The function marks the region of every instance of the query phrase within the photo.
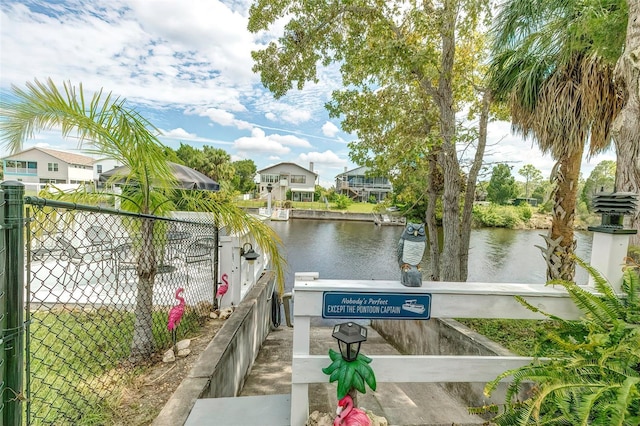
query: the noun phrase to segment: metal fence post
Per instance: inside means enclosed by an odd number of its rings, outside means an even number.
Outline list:
[[[4,358],[4,386],[2,394],[3,409],[2,414],[2,425],[11,426],[22,424],[23,401],[25,401],[23,390],[24,321],[24,185],[20,182],[8,181],[1,184],[3,206],[2,235],[1,239],[4,244],[1,261],[5,273],[2,280],[2,294],[7,295],[0,300],[5,310],[2,319],[2,354]]]
[[[4,396],[6,373],[6,367],[5,338],[7,305],[6,290],[7,286],[6,263],[6,250],[5,233],[0,231],[0,334],[0,420],[0,425],[4,425]],[[5,223],[4,216],[4,192],[0,188],[0,226],[3,227]]]

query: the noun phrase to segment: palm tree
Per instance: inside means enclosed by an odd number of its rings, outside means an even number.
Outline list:
[[[611,124],[621,105],[612,81],[615,62],[593,47],[592,28],[584,23],[583,3],[575,0],[564,1],[552,0],[511,0],[503,6],[496,18],[494,31],[493,57],[489,73],[490,85],[498,99],[508,103],[511,109],[513,129],[527,138],[534,138],[543,152],[550,153],[557,162],[551,176],[555,183],[552,229],[543,250],[548,267],[547,274],[549,279],[574,280],[575,264],[572,257],[575,246],[573,227],[581,159],[588,140],[590,155],[596,154],[609,146]]]
[[[2,134],[1,143],[12,152],[20,151],[25,140],[39,131],[60,128],[64,137],[75,136],[84,150],[114,160],[130,169],[127,179],[137,182],[122,193],[122,209],[144,214],[163,215],[174,206],[170,200],[175,199],[175,180],[165,155],[166,148],[158,139],[159,131],[136,111],[125,107],[125,100],[99,91],[88,100],[81,84],[77,87],[66,81],[60,91],[50,78],[44,83],[37,80],[33,83],[27,83],[25,91],[13,85],[11,95],[0,100],[0,130]],[[152,312],[153,286],[158,267],[153,241],[155,220],[143,220],[139,230],[141,249],[137,267],[138,280],[134,332],[131,347],[130,360],[136,361],[148,358],[156,350],[152,332]],[[278,237],[268,226],[236,207],[230,200],[195,191],[188,195],[185,190],[179,198],[184,205],[192,209],[211,212],[216,222],[225,225],[233,231],[248,230],[273,262],[281,284],[283,259],[278,252]]]

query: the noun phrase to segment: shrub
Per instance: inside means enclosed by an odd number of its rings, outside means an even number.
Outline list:
[[[492,420],[497,424],[512,426],[539,425],[606,425],[635,426],[640,424],[640,280],[638,263],[626,265],[623,278],[623,295],[618,295],[607,281],[596,271],[580,259],[576,259],[577,263],[588,271],[594,279],[596,294],[570,281],[555,281],[548,283],[564,286],[575,305],[584,313],[577,328],[575,322],[569,322],[543,312],[518,296],[518,301],[533,312],[539,312],[566,325],[561,332],[552,332],[549,337],[557,343],[559,349],[548,361],[535,360],[528,365],[505,372],[486,385],[484,393],[491,394],[502,379],[512,376],[513,380],[507,391],[505,409]],[[533,382],[534,386],[530,397],[522,401],[514,400],[525,382]]]
[[[353,202],[348,196],[341,194],[340,194],[336,196],[335,201],[335,205],[336,209],[343,210],[347,209]]]
[[[520,208],[511,206],[500,206],[493,204],[486,206],[474,206],[472,213],[476,226],[487,227],[491,227],[514,228],[521,220]]]
[[[518,207],[519,216],[522,221],[527,222],[532,218],[533,213],[531,207],[528,203],[524,203],[519,206]]]

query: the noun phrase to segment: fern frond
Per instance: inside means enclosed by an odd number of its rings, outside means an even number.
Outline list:
[[[628,315],[627,321],[638,324],[640,321],[640,275],[639,268],[635,265],[628,265],[624,268],[623,275],[622,289],[627,296],[626,301],[626,307]]]
[[[577,256],[573,255],[573,258],[579,266],[583,267],[593,279],[596,290],[600,293],[609,301],[616,304],[621,305],[618,296],[611,285],[605,277],[598,271],[590,265],[586,263],[583,259]]]
[[[572,282],[565,281],[561,283],[565,288],[576,305],[583,312],[588,315],[592,315],[595,320],[595,324],[606,330],[606,325],[613,321],[621,318],[622,305],[618,302],[609,301],[605,296],[604,298],[585,289]],[[617,301],[617,296],[613,296]]]

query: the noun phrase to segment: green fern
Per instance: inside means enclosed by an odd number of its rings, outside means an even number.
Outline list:
[[[529,309],[562,323],[561,331],[552,333],[549,338],[558,344],[558,353],[548,360],[535,360],[529,365],[503,373],[485,386],[485,393],[490,396],[501,380],[511,377],[503,409],[493,420],[496,424],[508,426],[541,425],[569,425],[636,426],[640,424],[640,288],[639,265],[630,263],[624,268],[622,294],[618,294],[602,275],[581,260],[576,258],[577,263],[586,269],[593,279],[597,293],[593,293],[571,282],[555,281],[550,284],[563,286],[575,304],[584,314],[578,323],[566,321],[544,312],[533,306],[521,297],[517,297],[518,301]],[[529,388],[533,384],[530,393],[524,401],[517,401],[525,386]]]

